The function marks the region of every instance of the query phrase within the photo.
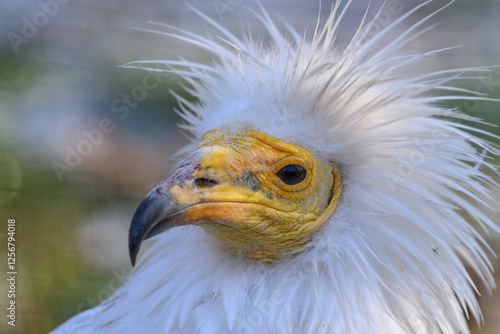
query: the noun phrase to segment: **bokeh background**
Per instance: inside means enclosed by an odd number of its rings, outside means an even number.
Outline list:
[[[170,172],[174,154],[186,141],[174,125],[180,121],[174,112],[175,101],[169,93],[170,89],[183,95],[177,76],[151,75],[144,71],[120,68],[120,64],[143,59],[174,59],[179,54],[192,59],[208,59],[206,54],[172,39],[130,28],[151,28],[147,21],[152,20],[202,32],[207,26],[180,1],[82,0],[2,0],[0,6],[0,273],[0,333],[46,333],[71,316],[104,300],[123,282],[131,268],[128,257],[127,232],[130,219],[143,196]],[[463,47],[442,54],[428,65],[432,68],[489,65],[500,64],[500,0],[459,0],[430,20],[430,24],[440,22],[439,26],[409,45],[410,52],[459,45]],[[192,4],[232,30],[239,31],[241,20],[256,21],[245,7],[258,8],[252,0],[191,0]],[[319,1],[287,0],[272,1],[261,0],[273,17],[283,17],[299,30],[313,30],[319,8]],[[6,280],[7,264],[7,221],[10,217],[16,219],[17,286],[16,293],[17,316],[15,329],[8,325],[5,315],[8,301]],[[500,333],[500,294],[497,290],[491,297],[485,292],[481,298],[487,324],[480,330],[471,322],[473,333]],[[458,99],[449,105],[495,124],[500,124],[500,103],[484,102],[473,103]],[[500,70],[494,69],[485,80],[472,80],[461,85],[494,98],[500,98]],[[363,15],[369,1],[354,1],[344,23],[343,35],[349,36]],[[416,0],[388,0],[397,9],[386,18],[390,20],[421,2]],[[448,1],[435,1],[425,7],[400,29],[444,5]],[[493,236],[486,237],[500,254],[500,241]],[[327,14],[332,0],[323,0],[321,12]],[[492,258],[500,282],[498,260]],[[381,1],[373,0],[372,7],[379,8]],[[255,32],[262,30],[257,24]]]

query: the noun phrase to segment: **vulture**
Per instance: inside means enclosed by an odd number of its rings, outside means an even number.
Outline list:
[[[428,20],[445,7],[419,17],[431,0],[415,6],[375,33],[373,28],[384,9],[372,18],[367,11],[347,41],[340,38],[339,31],[352,1],[336,1],[310,32],[300,32],[287,23],[277,25],[262,6],[254,12],[257,26],[266,28],[256,36],[250,29],[235,34],[198,9],[191,8],[207,24],[209,32],[200,34],[157,22],[151,31],[185,42],[211,55],[211,62],[185,59],[138,61],[124,66],[174,73],[184,79],[184,88],[195,100],[176,95],[184,130],[191,139],[172,175],[147,194],[132,218],[128,242],[133,270],[124,285],[98,306],[80,313],[58,327],[53,333],[372,333],[469,333],[468,318],[482,322],[477,283],[489,290],[494,287],[490,249],[478,230],[500,232],[498,225],[490,218],[498,207],[495,158],[499,151],[495,136],[475,126],[482,121],[448,106],[447,100],[486,100],[485,95],[459,87],[460,80],[477,80],[491,71],[491,66],[427,70],[437,54],[450,51],[451,47],[417,53],[404,52],[410,43],[433,27]]]

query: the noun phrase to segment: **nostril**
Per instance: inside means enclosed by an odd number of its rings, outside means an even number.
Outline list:
[[[214,180],[206,178],[198,178],[194,180],[194,184],[195,186],[200,188],[205,187],[211,187],[217,185],[218,182]]]

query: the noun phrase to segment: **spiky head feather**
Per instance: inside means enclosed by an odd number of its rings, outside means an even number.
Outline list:
[[[441,105],[446,99],[481,99],[476,94],[448,85],[467,72],[479,75],[489,68],[464,68],[412,74],[405,69],[417,62],[424,62],[442,50],[401,56],[400,50],[424,30],[423,26],[434,13],[420,20],[386,45],[381,42],[426,3],[416,7],[374,36],[369,35],[371,21],[363,20],[351,41],[343,45],[337,43],[338,28],[347,6],[342,9],[338,0],[323,26],[317,26],[311,39],[300,35],[290,27],[283,34],[266,14],[256,14],[269,33],[269,39],[238,38],[202,13],[196,12],[218,32],[212,37],[205,37],[175,28],[176,32],[155,32],[181,39],[210,52],[215,60],[211,65],[184,60],[139,62],[128,65],[179,74],[191,85],[187,90],[199,100],[195,104],[178,97],[185,128],[192,136],[194,142],[185,149],[190,151],[206,131],[223,127],[235,131],[252,129],[304,147],[336,164],[342,173],[344,189],[336,212],[303,251],[291,258],[269,264],[228,254],[208,235],[198,228],[175,229],[157,237],[126,284],[110,300],[72,321],[95,332],[146,330],[174,333],[368,333],[468,333],[464,311],[481,320],[475,287],[466,268],[471,268],[489,289],[494,286],[489,259],[482,248],[487,246],[470,221],[500,231],[485,213],[496,201],[489,189],[497,186],[483,170],[496,168],[483,160],[483,154],[497,155],[497,146],[475,136],[474,119]],[[425,95],[434,89],[442,94]]]

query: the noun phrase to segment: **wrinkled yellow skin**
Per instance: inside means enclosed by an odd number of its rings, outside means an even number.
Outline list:
[[[181,203],[190,205],[180,216],[187,224],[201,224],[206,232],[216,237],[222,245],[235,252],[267,262],[272,262],[300,249],[310,240],[312,235],[334,212],[342,187],[339,173],[332,163],[316,158],[305,149],[299,146],[287,143],[253,130],[234,133],[219,128],[206,133],[194,152],[189,156],[186,163],[177,172],[179,180],[170,190],[173,197]],[[303,181],[295,185],[287,185],[276,175],[283,167],[292,164],[300,165],[306,169],[307,175]],[[201,179],[210,180],[214,182],[208,185],[194,181]]]

